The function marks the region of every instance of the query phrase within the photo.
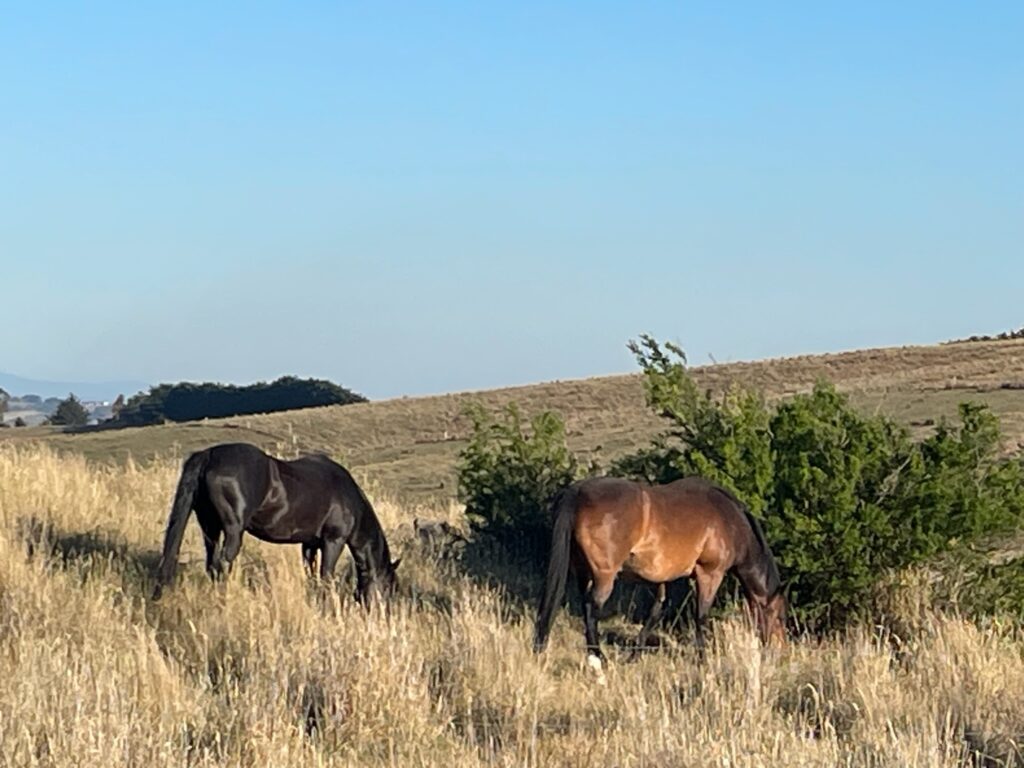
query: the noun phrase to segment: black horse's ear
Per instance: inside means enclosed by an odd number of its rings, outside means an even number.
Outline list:
[[[393,571],[396,570],[402,559],[403,558],[399,558],[397,559],[391,563],[391,567]]]

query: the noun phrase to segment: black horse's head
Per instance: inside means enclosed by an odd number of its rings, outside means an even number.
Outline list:
[[[367,574],[358,576],[357,581],[356,598],[361,602],[366,605],[376,601],[389,599],[397,589],[397,577],[396,572],[401,558],[392,562],[387,560]]]

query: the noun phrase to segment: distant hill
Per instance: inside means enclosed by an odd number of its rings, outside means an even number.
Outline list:
[[[101,382],[62,382],[31,379],[8,373],[0,372],[0,387],[14,397],[32,394],[38,395],[43,398],[56,397],[63,398],[73,392],[80,400],[99,401],[112,401],[122,392],[127,397],[149,388],[149,384],[144,382],[129,380]]]
[[[477,402],[493,412],[514,401],[529,416],[547,408],[559,411],[566,420],[569,446],[585,461],[596,459],[604,465],[646,443],[666,426],[644,403],[643,379],[637,373],[474,392],[403,398],[312,409],[67,435],[49,427],[0,430],[0,440],[45,440],[59,449],[81,453],[93,460],[123,460],[129,455],[139,461],[184,454],[219,442],[248,441],[288,458],[303,452],[323,451],[339,458],[363,477],[413,502],[452,498],[455,492],[457,455],[471,433],[472,422],[465,414],[466,405]],[[1024,449],[1024,339],[921,347],[901,347],[696,367],[692,370],[701,387],[719,392],[735,383],[754,388],[773,399],[807,391],[820,377],[832,381],[852,397],[854,404],[870,413],[882,412],[909,426],[914,434],[926,435],[940,418],[955,416],[958,403],[968,400],[988,404],[1001,419],[1006,450]]]

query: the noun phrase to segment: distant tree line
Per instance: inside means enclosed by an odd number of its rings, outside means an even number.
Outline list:
[[[330,381],[286,376],[269,383],[261,382],[251,385],[241,386],[212,383],[195,383],[161,384],[130,398],[104,426],[110,427],[147,425],[171,421],[175,422],[263,413],[360,402],[365,402],[366,398]]]
[[[997,335],[973,335],[964,339],[954,339],[947,343],[953,344],[982,341],[1000,341],[1020,339],[1024,339],[1024,326],[1019,329],[1003,332]]]

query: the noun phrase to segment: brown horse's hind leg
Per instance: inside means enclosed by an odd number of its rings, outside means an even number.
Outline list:
[[[725,570],[707,570],[699,564],[694,569],[694,577],[696,582],[695,619],[695,637],[698,648],[703,652],[705,644],[704,627],[707,615],[712,605],[725,574]]]
[[[602,608],[609,598],[614,586],[615,575],[603,572],[594,574],[591,580],[580,579],[581,590],[584,595],[583,601],[585,633],[587,644],[587,655],[603,661],[604,655],[600,649],[597,625],[597,612]]]
[[[666,599],[666,587],[665,582],[657,585],[655,602],[640,632],[637,637],[634,649],[631,658],[635,659],[646,647],[649,636],[651,632],[656,625],[661,616]]]

